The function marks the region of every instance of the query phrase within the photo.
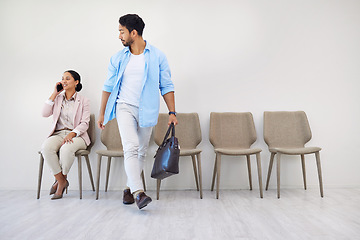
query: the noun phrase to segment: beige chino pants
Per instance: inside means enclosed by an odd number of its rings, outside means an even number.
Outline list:
[[[152,131],[152,127],[145,127],[143,128],[139,126],[139,108],[125,103],[117,103],[116,116],[123,146],[124,154],[124,166],[127,177],[127,185],[133,193],[139,190],[144,190],[142,184],[141,173],[144,167],[145,159]]]
[[[71,131],[67,130],[63,130],[55,133],[47,139],[45,141],[42,146],[41,151],[45,161],[50,168],[51,172],[55,175],[61,172],[65,175],[67,175],[74,161],[75,157],[75,152],[81,149],[86,149],[86,144],[84,140],[80,137],[76,137],[72,139],[74,143],[66,143],[62,145],[64,139]]]

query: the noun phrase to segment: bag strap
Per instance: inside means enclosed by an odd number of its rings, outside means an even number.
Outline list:
[[[170,126],[172,126],[172,136],[175,137],[175,127],[174,123],[171,123]]]
[[[167,139],[170,133],[171,130],[172,136],[175,136],[175,127],[173,123],[171,123],[165,135],[163,142],[164,143]]]

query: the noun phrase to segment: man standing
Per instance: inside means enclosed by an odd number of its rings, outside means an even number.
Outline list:
[[[130,204],[134,203],[134,198],[139,209],[143,208],[153,200],[144,193],[141,178],[141,174],[153,126],[157,124],[159,109],[159,89],[165,101],[169,110],[169,124],[173,123],[177,125],[174,96],[174,86],[171,80],[171,75],[168,63],[165,54],[150,44],[142,38],[143,29],[145,25],[142,19],[136,14],[127,14],[119,18],[119,37],[125,48],[111,57],[108,69],[108,75],[103,87],[102,97],[98,125],[99,129],[104,129],[104,125],[109,121],[116,117],[118,124],[124,150],[124,165],[127,176],[127,187],[124,191],[123,200],[123,204]]]

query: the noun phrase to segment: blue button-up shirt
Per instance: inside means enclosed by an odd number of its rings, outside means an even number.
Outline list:
[[[166,56],[158,49],[146,42],[146,46],[144,50],[145,62],[145,71],[142,83],[142,89],[139,106],[139,123],[140,127],[148,127],[155,126],[157,123],[160,105],[159,89],[162,96],[169,92],[174,91],[174,86],[171,80],[171,74],[168,62]],[[103,90],[107,92],[111,92],[106,107],[104,118],[104,124],[116,117],[116,103],[119,93],[124,72],[127,64],[128,64],[131,53],[129,47],[126,47],[111,57],[108,69],[108,75],[103,87]]]

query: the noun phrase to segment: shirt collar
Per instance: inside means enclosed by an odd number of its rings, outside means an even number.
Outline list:
[[[148,52],[150,50],[150,46],[148,42],[146,41],[148,40],[144,40],[146,44],[144,51],[145,53],[146,49]],[[125,46],[125,53],[131,52],[130,51],[130,49],[128,45],[126,48]]]
[[[75,92],[69,100],[66,99],[66,96],[64,92],[63,97],[65,101],[75,101],[75,100],[77,96],[77,92]]]
[[[149,43],[145,40],[144,40],[146,44],[144,52],[146,50],[150,50],[150,44],[147,44]]]

